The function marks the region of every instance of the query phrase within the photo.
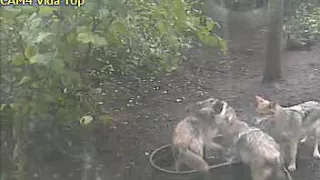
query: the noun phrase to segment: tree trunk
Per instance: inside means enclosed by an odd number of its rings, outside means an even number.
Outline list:
[[[284,5],[284,0],[269,0],[268,4],[269,20],[268,25],[267,46],[265,58],[266,64],[265,63],[264,73],[262,81],[264,83],[270,83],[275,82],[280,80],[281,76],[281,54],[282,54],[281,50],[283,27]]]
[[[27,158],[26,151],[26,127],[25,123],[24,118],[17,118],[15,115],[13,126],[13,139],[14,137],[15,144],[12,156],[12,160],[15,165],[15,170],[12,175],[13,179],[20,180],[24,180],[26,177]]]

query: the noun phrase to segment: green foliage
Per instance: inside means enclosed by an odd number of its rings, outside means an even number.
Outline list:
[[[86,2],[82,8],[39,6],[41,7],[10,7],[2,8],[1,16],[3,35],[2,39],[6,44],[4,67],[3,77],[10,76],[10,80],[5,83],[11,89],[10,93],[16,95],[9,100],[5,98],[1,100],[5,102],[13,101],[16,109],[26,114],[37,116],[41,119],[54,109],[58,119],[75,119],[70,111],[81,113],[84,104],[89,103],[88,108],[93,111],[90,97],[77,92],[79,91],[89,93],[89,88],[86,87],[83,76],[80,72],[89,61],[93,62],[97,59],[104,59],[106,74],[112,74],[133,75],[137,72],[152,74],[159,72],[174,70],[182,60],[181,50],[190,46],[190,42],[198,38],[204,43],[211,46],[219,46],[224,52],[226,47],[223,40],[216,35],[211,33],[217,26],[216,22],[202,15],[200,11],[193,8],[193,4],[180,0],[166,0],[156,3],[152,0],[141,1],[137,0],[130,0],[124,1],[112,0]],[[98,51],[103,52],[100,57],[90,55]],[[87,98],[87,103],[82,102]]]
[[[107,124],[111,121],[111,117],[100,112],[101,104],[99,99],[100,95],[90,84],[85,72],[90,69],[86,66],[102,61],[105,66],[96,66],[99,72],[103,72],[105,78],[116,75],[142,75],[155,74],[159,72],[169,72],[177,68],[182,59],[182,50],[187,48],[195,41],[199,40],[205,44],[213,47],[217,47],[226,52],[225,42],[213,32],[219,25],[209,18],[203,16],[201,11],[194,8],[202,1],[163,0],[158,2],[153,0],[91,0],[81,7],[53,7],[47,6],[1,7],[0,12],[0,40],[2,49],[0,54],[1,62],[1,100],[0,117],[6,117],[1,122],[13,126],[15,143],[18,149],[24,146],[27,137],[28,123],[34,121],[48,121],[53,119],[56,124],[70,124],[70,121],[78,121],[83,117],[87,117],[81,124],[88,124],[97,115],[97,119]],[[19,169],[24,171],[26,164],[21,150],[14,157],[15,164],[19,164]],[[20,179],[24,179],[21,175]]]
[[[200,20],[203,16],[199,13],[192,11],[192,7],[187,3],[180,0],[173,1],[169,0],[162,1],[158,4],[151,0],[144,1],[134,0],[129,0],[127,3],[130,10],[127,12],[127,16],[116,18],[112,23],[109,29],[108,38],[111,50],[104,50],[110,53],[118,52],[116,55],[111,57],[108,66],[110,71],[123,74],[130,74],[138,70],[142,70],[148,73],[153,74],[158,72],[174,70],[181,61],[181,54],[179,53],[182,48],[186,48],[189,43],[195,35],[206,44],[215,46],[220,45],[224,48],[223,40],[216,36],[211,36],[210,31],[216,27],[214,22],[207,17],[206,25],[202,25]],[[120,63],[117,59],[121,58],[126,57]]]
[[[314,4],[308,3],[302,3],[296,11],[295,16],[288,18],[288,19],[285,24],[289,33],[294,35],[298,37],[301,37],[313,39],[320,39],[320,7]]]

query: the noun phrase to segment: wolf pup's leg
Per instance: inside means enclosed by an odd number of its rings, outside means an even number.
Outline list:
[[[175,169],[178,173],[179,172],[182,170],[180,168],[182,164],[182,163],[181,159],[177,159],[176,161],[175,159],[174,167],[175,165]]]
[[[181,168],[182,162],[181,157],[180,159],[178,152],[176,151],[178,150],[173,149],[172,153],[173,152],[174,167],[177,172],[181,171],[180,166]]]
[[[290,172],[285,168],[287,167],[282,167],[281,171],[282,169],[284,173],[285,173],[286,179],[291,180],[292,180],[292,178]]]
[[[181,171],[181,166],[183,163],[183,158],[181,156],[181,149],[177,148],[179,147],[172,146],[172,152],[174,163],[174,167],[177,172]]]
[[[251,172],[252,180],[266,180],[270,177],[272,173],[272,169],[268,166],[261,166],[253,164],[251,164],[250,167]]]
[[[315,130],[315,143],[313,153],[313,157],[319,159],[320,159],[319,147],[320,135],[320,127],[317,127]]]
[[[294,140],[292,140],[289,145],[290,146],[289,149],[290,147],[289,160],[290,158],[289,162],[288,169],[290,171],[295,171],[296,169],[296,158],[298,145],[298,141]]]
[[[289,143],[285,143],[283,142],[281,143],[280,144],[280,156],[281,160],[283,163],[286,162],[286,161],[288,157],[286,155],[286,151],[288,147]]]
[[[319,144],[319,140],[320,139],[316,138],[314,147],[313,156],[315,158],[320,159],[319,146],[318,148]]]

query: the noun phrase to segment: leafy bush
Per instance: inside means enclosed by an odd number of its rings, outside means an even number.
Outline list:
[[[301,37],[309,39],[320,39],[320,7],[314,4],[308,3],[302,3],[296,11],[295,16],[288,18],[285,23],[288,31],[288,33],[292,34],[297,37]]]

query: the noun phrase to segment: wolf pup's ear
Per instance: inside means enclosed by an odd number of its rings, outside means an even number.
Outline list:
[[[255,100],[257,104],[259,104],[263,102],[265,100],[263,98],[257,95],[255,95]]]
[[[274,101],[270,101],[269,105],[269,109],[274,109],[276,106],[276,102]]]

